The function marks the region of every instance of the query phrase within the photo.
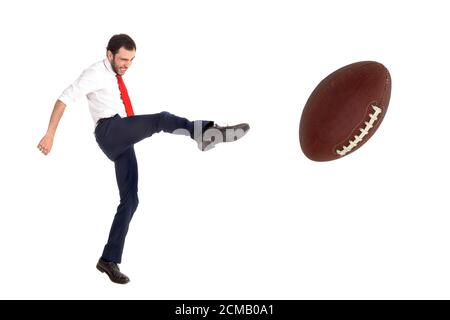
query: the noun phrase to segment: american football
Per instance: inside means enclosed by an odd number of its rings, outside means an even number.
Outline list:
[[[321,81],[311,94],[303,110],[300,122],[299,133],[300,144],[303,152],[308,158],[314,161],[327,161],[339,159],[355,151],[368,141],[379,127],[386,113],[389,103],[391,91],[391,78],[388,69],[380,63],[372,61],[363,61],[348,65],[337,70]]]

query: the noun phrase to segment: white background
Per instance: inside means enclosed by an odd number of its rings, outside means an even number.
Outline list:
[[[450,239],[448,123],[449,116],[449,14],[444,1],[119,1],[17,1],[2,4],[0,24],[1,99],[0,224],[0,298],[225,299],[450,299]],[[46,158],[35,148],[46,129],[55,98],[89,65],[104,58],[107,41],[115,33],[129,33],[138,45],[135,62],[125,78],[136,113],[152,113],[165,110],[192,119],[212,119],[224,125],[247,121],[252,127],[245,139],[202,154],[187,137],[159,134],[136,145],[140,178],[140,205],[130,226],[121,268],[132,280],[126,287],[114,284],[94,268],[108,234],[118,200],[113,165],[97,147],[86,100],[67,108],[59,127],[52,152]],[[313,163],[302,154],[298,140],[298,127],[303,105],[318,82],[337,68],[361,60],[381,61],[391,72],[393,84],[391,103],[383,124],[371,140],[358,151],[342,159],[326,163]]]

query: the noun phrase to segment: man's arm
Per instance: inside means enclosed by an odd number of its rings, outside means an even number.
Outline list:
[[[37,146],[40,151],[46,156],[51,150],[53,143],[54,136],[60,120],[64,112],[66,106],[61,100],[57,100],[50,118],[50,121],[48,127],[47,132],[41,140]]]

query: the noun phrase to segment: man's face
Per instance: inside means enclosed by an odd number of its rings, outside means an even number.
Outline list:
[[[109,60],[114,71],[119,75],[124,75],[128,68],[130,67],[135,56],[135,50],[131,50],[131,51],[124,49],[126,48],[121,47],[118,52],[114,55],[113,55],[111,51],[107,51],[107,55],[108,59]]]

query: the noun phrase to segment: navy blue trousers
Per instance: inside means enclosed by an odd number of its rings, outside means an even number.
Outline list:
[[[118,115],[113,117],[99,120],[95,132],[95,136],[99,146],[108,158],[114,162],[117,183],[119,188],[120,200],[110,231],[107,243],[104,248],[102,258],[109,261],[120,263],[121,261],[125,240],[128,230],[129,224],[138,206],[139,201],[138,196],[138,168],[137,161],[134,149],[134,144],[142,140],[151,136],[155,133],[162,131],[170,133],[189,135],[191,138],[196,139],[198,135],[209,127],[213,125],[213,121],[191,121],[174,115],[167,112],[147,115],[139,115],[130,117],[122,118]]]

